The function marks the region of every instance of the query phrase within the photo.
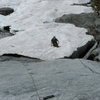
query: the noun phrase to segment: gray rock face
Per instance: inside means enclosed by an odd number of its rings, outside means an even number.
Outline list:
[[[73,24],[78,27],[82,27],[87,29],[89,31],[89,35],[93,35],[96,40],[99,41],[100,41],[100,37],[99,39],[100,35],[100,18],[94,13],[89,13],[85,14],[87,13],[83,13],[81,14],[74,14],[66,15],[66,14],[59,18],[55,19],[55,22],[65,23],[69,23]]]
[[[7,7],[3,7],[5,8],[0,8],[0,14],[6,16],[14,12],[14,9]]]
[[[63,15],[62,17],[55,19],[55,22],[65,23],[69,23],[73,24],[78,27],[82,27],[87,29],[89,31],[85,34],[92,35],[93,35],[95,39],[99,44],[100,42],[100,18],[96,15],[98,14],[92,13],[87,13],[89,14],[83,13],[81,14],[77,14]],[[100,60],[100,49],[99,51],[100,47],[99,46],[95,48],[91,53],[88,58],[89,59],[91,60],[96,59]],[[77,52],[77,51],[72,54],[71,57],[72,58],[76,56],[80,56],[78,57],[80,58],[81,53],[84,54],[82,51],[85,49],[83,48],[84,49],[81,48],[77,50],[80,52]]]
[[[0,61],[10,61],[10,60],[15,61],[19,61],[28,62],[26,63],[31,62],[39,62],[44,61],[37,58],[34,58],[26,56],[20,54],[8,53],[9,54],[4,54],[0,56]]]
[[[64,60],[65,59],[61,60],[51,61],[44,62],[40,62],[36,63],[32,62],[31,63],[14,61],[6,61],[0,62],[0,100],[39,100],[37,93],[38,93],[41,100],[43,100],[43,98],[49,97],[53,95],[53,97],[49,100],[100,100],[100,63],[96,62],[92,62],[87,60],[68,60],[70,59]]]
[[[92,40],[90,41],[83,46],[76,49],[78,50],[76,52],[75,50],[69,58],[73,59],[74,58],[83,58],[86,54],[93,46],[95,43],[95,42],[96,41]]]
[[[72,14],[66,15],[66,14],[62,16],[61,17],[56,19],[55,22],[67,23],[71,23],[75,25],[75,26],[82,27],[86,28],[94,26],[97,18],[97,15],[95,13],[91,13],[85,14],[87,13],[83,13],[81,14]],[[99,24],[100,26],[100,23]]]
[[[97,61],[100,61],[100,42],[97,47],[93,50],[92,51],[88,58],[88,59],[92,60],[89,58],[92,58]]]

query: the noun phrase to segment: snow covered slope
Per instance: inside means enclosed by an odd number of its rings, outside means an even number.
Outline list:
[[[79,47],[85,45],[88,41],[92,39],[94,37],[85,34],[86,30],[82,28],[75,27],[75,26],[71,24],[66,24],[56,23],[55,24],[54,19],[63,15],[64,14],[68,14],[73,13],[77,14],[85,12],[86,13],[93,11],[88,7],[76,6],[71,6],[71,4],[76,3],[80,3],[80,0],[79,1],[77,0],[1,0],[0,3],[0,7],[4,7],[7,6],[12,7],[16,10],[15,11],[14,13],[10,15],[5,17],[5,16],[0,15],[0,26],[6,25],[10,25],[12,26],[12,30],[20,30],[15,36],[6,38],[0,40],[0,55],[4,54],[5,53],[17,53],[32,57],[39,58],[47,60],[59,58],[71,55],[73,51],[77,49],[77,47]],[[58,39],[60,43],[61,48],[57,48],[51,47],[51,38],[55,35]]]

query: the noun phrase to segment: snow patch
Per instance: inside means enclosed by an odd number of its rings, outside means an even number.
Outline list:
[[[0,5],[3,6],[7,5],[12,6],[15,8],[15,12],[12,14],[6,17],[2,16],[0,16],[0,23],[2,26],[5,25],[10,25],[12,26],[12,30],[24,30],[22,31],[17,33],[15,36],[7,38],[0,40],[0,55],[6,53],[16,53],[37,58],[48,60],[53,59],[60,58],[62,57],[71,55],[73,51],[77,49],[79,47],[84,45],[90,40],[94,37],[90,36],[89,36],[85,34],[86,30],[82,28],[78,28],[71,24],[62,24],[53,22],[54,19],[63,15],[64,14],[68,14],[73,13],[77,14],[85,12],[87,13],[92,11],[92,9],[88,7],[72,6],[70,5],[74,3],[79,3],[79,1],[77,0],[69,0],[71,1],[65,0],[21,0],[8,0],[5,2],[2,1],[2,3]],[[50,43],[53,36],[55,36],[59,39],[61,48],[57,48],[51,47],[51,43]],[[43,22],[48,22],[46,23]]]

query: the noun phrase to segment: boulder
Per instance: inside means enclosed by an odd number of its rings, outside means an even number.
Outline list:
[[[93,50],[87,59],[90,60],[100,61],[100,42],[97,47]]]
[[[95,23],[97,16],[95,13],[86,13],[88,14],[84,13],[80,13],[82,14],[67,14],[69,15],[65,14],[62,16],[56,19],[55,18],[55,22],[62,23],[69,23],[73,24],[78,27],[82,27],[86,28],[93,27]]]
[[[55,19],[55,22],[60,23],[69,23],[73,24],[78,27],[86,28],[88,30],[87,34],[89,35],[93,35],[94,37],[97,41],[98,42],[100,42],[100,18],[96,15],[98,14],[92,13],[83,13],[79,14],[67,14],[69,15],[65,14],[64,15],[60,17]]]
[[[9,15],[14,12],[14,9],[7,7],[3,7],[5,8],[0,8],[0,14],[5,16]]]

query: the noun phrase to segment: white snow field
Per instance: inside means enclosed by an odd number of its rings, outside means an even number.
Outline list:
[[[80,60],[76,59],[77,60],[72,60],[66,59],[68,60],[57,60],[44,62],[36,63],[23,63],[15,61],[10,61],[0,62],[0,100],[41,100],[38,98],[37,91],[38,93],[40,98],[43,100],[42,98],[45,97],[52,95],[55,97],[47,99],[48,100],[100,100],[100,63],[96,62],[93,62],[84,60]],[[35,83],[35,87],[34,85]]]
[[[14,36],[1,39],[0,42],[0,55],[4,54],[5,53],[16,53],[21,54],[27,56],[38,58],[45,60],[49,60],[59,58],[66,56],[70,56],[73,52],[73,51],[77,50],[77,48],[84,45],[94,37],[85,34],[85,33],[87,30],[83,28],[79,28],[75,26],[72,24],[66,24],[56,23],[55,24],[54,19],[63,15],[64,14],[68,14],[75,13],[73,14],[86,13],[90,12],[93,10],[89,7],[79,6],[73,6],[70,4],[76,3],[80,3],[81,1],[79,0],[0,0],[0,7],[11,7],[15,9],[15,12],[12,14],[8,16],[4,16],[0,15],[0,26],[11,25],[13,31],[14,30],[20,30]],[[60,48],[56,48],[51,46],[51,38],[55,35],[58,39],[60,43],[59,45],[61,46]],[[84,1],[87,2],[87,0]],[[83,4],[83,0],[82,1]]]

